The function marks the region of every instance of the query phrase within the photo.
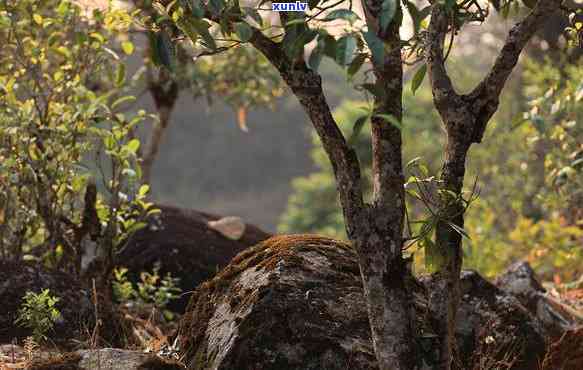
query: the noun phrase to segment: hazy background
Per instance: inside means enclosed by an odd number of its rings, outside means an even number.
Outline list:
[[[291,190],[291,179],[308,174],[314,170],[308,151],[311,147],[308,118],[295,98],[288,94],[277,100],[274,110],[266,109],[253,109],[248,112],[247,123],[250,132],[243,132],[237,125],[236,112],[218,99],[210,107],[205,99],[194,100],[186,90],[181,95],[172,116],[172,122],[163,139],[159,155],[153,167],[152,180],[152,193],[155,200],[167,204],[217,213],[223,215],[238,215],[270,232],[275,232],[279,217],[284,210]],[[327,97],[333,107],[338,106],[343,98],[356,96],[354,91],[346,82],[342,72],[330,62],[323,62],[323,69],[327,72],[324,80]],[[145,94],[139,105],[152,113],[154,109],[150,95]],[[143,131],[148,131],[149,127],[145,126]]]

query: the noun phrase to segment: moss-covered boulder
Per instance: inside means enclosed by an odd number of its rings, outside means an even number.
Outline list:
[[[14,323],[22,303],[22,299],[27,291],[39,293],[44,289],[49,289],[51,295],[59,298],[56,307],[61,314],[55,325],[53,330],[47,333],[47,337],[56,344],[67,347],[72,339],[80,339],[93,329],[93,308],[89,294],[76,279],[69,274],[58,271],[47,269],[40,265],[22,262],[4,261],[0,260],[0,343],[9,343],[14,339],[20,341],[26,337],[31,335],[31,331]]]
[[[189,369],[279,369],[315,369],[376,369],[376,363],[373,352],[355,255],[350,246],[340,241],[315,236],[295,235],[274,237],[241,253],[214,279],[199,286],[193,296],[180,330],[180,346]]]
[[[275,236],[241,253],[213,279],[200,285],[194,294],[181,324],[179,335],[180,347],[188,369],[236,369],[243,370],[373,369],[377,368],[372,346],[366,308],[355,251],[345,242],[310,235]],[[483,350],[495,361],[502,355],[495,351],[509,345],[516,360],[514,369],[532,369],[530,359],[537,360],[544,354],[545,346],[538,324],[517,299],[503,292],[473,272],[465,272],[462,281],[464,295],[460,310],[457,334],[464,370],[473,368],[476,352]],[[425,285],[419,284],[415,295],[420,343],[418,360],[420,368],[430,368],[437,345],[431,331],[431,316],[427,315]],[[429,278],[425,283],[431,285]]]
[[[164,275],[169,272],[175,277],[180,278],[180,286],[184,292],[193,290],[201,282],[213,277],[217,271],[226,266],[233,257],[246,248],[254,245],[272,236],[252,225],[232,221],[219,216],[192,210],[159,205],[160,213],[150,218],[148,226],[138,231],[130,238],[118,257],[119,264],[129,268],[129,278],[137,282],[141,271],[151,271],[157,263],[160,267],[160,274]],[[169,308],[177,312],[184,312],[189,298],[188,294],[170,304]],[[234,226],[230,234],[225,231],[229,231],[229,220]]]

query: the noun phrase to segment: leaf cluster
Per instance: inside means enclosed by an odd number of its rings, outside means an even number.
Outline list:
[[[28,328],[32,330],[34,340],[38,343],[46,339],[46,333],[52,329],[55,323],[60,317],[60,312],[55,306],[60,299],[51,295],[49,289],[43,289],[39,294],[31,291],[26,292],[22,300],[22,305],[18,312],[16,323]]]

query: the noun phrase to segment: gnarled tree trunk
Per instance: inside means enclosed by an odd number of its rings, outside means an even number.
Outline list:
[[[359,162],[355,152],[346,141],[333,118],[322,90],[321,77],[307,66],[303,60],[290,60],[278,45],[256,30],[251,40],[254,46],[263,53],[278,70],[308,115],[320,138],[333,167],[348,235],[357,251],[376,356],[381,370],[409,370],[415,368],[412,298],[407,285],[409,272],[402,254],[402,236],[404,220],[404,195],[401,150],[401,131],[388,121],[377,116],[372,119],[373,155],[373,199],[371,204],[364,203]],[[390,114],[400,121],[402,114],[402,67],[399,32],[399,23],[395,22],[383,37],[386,42],[393,47],[392,52],[386,53],[383,65],[375,67],[377,82],[387,93],[375,99],[375,113]]]
[[[438,369],[449,370],[454,362],[455,341],[454,332],[457,308],[460,297],[459,275],[462,264],[462,237],[458,229],[463,229],[465,207],[461,200],[463,183],[465,175],[465,162],[469,148],[474,143],[481,143],[487,124],[498,107],[500,94],[522,51],[532,36],[548,17],[559,9],[560,0],[540,0],[529,15],[511,30],[506,41],[491,70],[481,83],[470,94],[460,95],[455,91],[445,67],[443,48],[446,34],[452,31],[448,13],[442,5],[436,2],[433,6],[428,34],[427,62],[434,103],[441,117],[447,133],[446,156],[441,177],[441,189],[450,192],[450,196],[443,194],[442,215],[436,229],[436,241],[437,251],[444,262],[434,276],[433,283],[436,287],[430,291],[430,310],[435,319],[434,326],[436,333],[440,336],[441,346]]]

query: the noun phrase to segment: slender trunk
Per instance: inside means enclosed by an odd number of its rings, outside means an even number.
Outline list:
[[[153,165],[158,155],[164,135],[170,123],[171,109],[170,107],[163,106],[158,109],[159,122],[155,122],[150,135],[150,138],[147,150],[144,154],[142,162],[142,182],[149,185],[151,182],[152,171]]]
[[[178,84],[166,70],[162,69],[159,72],[157,77],[154,77],[151,69],[147,69],[147,77],[148,89],[152,97],[158,113],[159,118],[159,122],[155,122],[154,126],[151,132],[147,150],[145,151],[142,162],[142,182],[150,185],[153,165],[158,155],[165,132],[169,125],[172,111],[178,98],[179,90]]]
[[[436,248],[442,263],[433,280],[434,287],[430,289],[430,311],[435,319],[434,327],[441,340],[441,348],[438,369],[449,370],[454,362],[455,340],[454,333],[456,312],[459,299],[459,275],[462,263],[461,236],[452,226],[463,229],[463,203],[460,198],[465,172],[465,160],[471,143],[480,143],[489,121],[498,108],[500,95],[510,74],[516,65],[521,52],[532,36],[543,23],[559,9],[560,0],[539,0],[533,10],[510,31],[505,43],[486,77],[469,94],[463,95],[456,93],[445,65],[444,48],[445,38],[448,32],[457,32],[450,28],[450,19],[443,2],[434,2],[427,34],[426,59],[435,107],[439,112],[447,131],[446,157],[442,174],[442,197],[444,201],[441,218],[436,231]]]
[[[440,348],[437,369],[449,370],[455,363],[456,355],[455,327],[457,309],[460,298],[460,275],[462,264],[462,235],[451,226],[451,223],[463,230],[464,222],[464,206],[460,200],[465,172],[465,161],[470,144],[466,140],[449,135],[446,149],[445,160],[441,176],[441,189],[448,192],[441,194],[442,200],[442,218],[436,226],[436,246],[439,260],[444,262],[433,276],[432,285],[429,290],[430,311],[432,312],[433,326],[440,340]]]
[[[401,255],[401,234],[377,224],[379,219],[387,219],[384,211],[371,208],[368,213],[368,227],[364,227],[351,239],[358,252],[359,264],[368,311],[374,350],[380,370],[415,369],[413,326],[412,314],[413,310],[410,292],[407,285],[409,271],[405,261]]]
[[[381,370],[404,369],[413,369],[415,365],[415,355],[414,317],[412,293],[407,285],[410,280],[410,272],[402,254],[405,201],[404,196],[404,178],[402,166],[402,140],[400,128],[378,114],[392,116],[397,122],[402,122],[403,67],[401,57],[401,42],[399,34],[400,22],[396,21],[400,16],[400,9],[393,21],[384,32],[377,31],[378,36],[385,42],[386,48],[383,64],[373,66],[377,84],[382,90],[383,94],[375,97],[375,115],[371,120],[373,193],[371,206],[368,211],[367,227],[361,234],[352,238],[357,247],[364,291],[367,301],[374,349]],[[366,9],[368,28],[374,30],[377,23],[376,12]],[[374,6],[379,4],[368,4]]]

